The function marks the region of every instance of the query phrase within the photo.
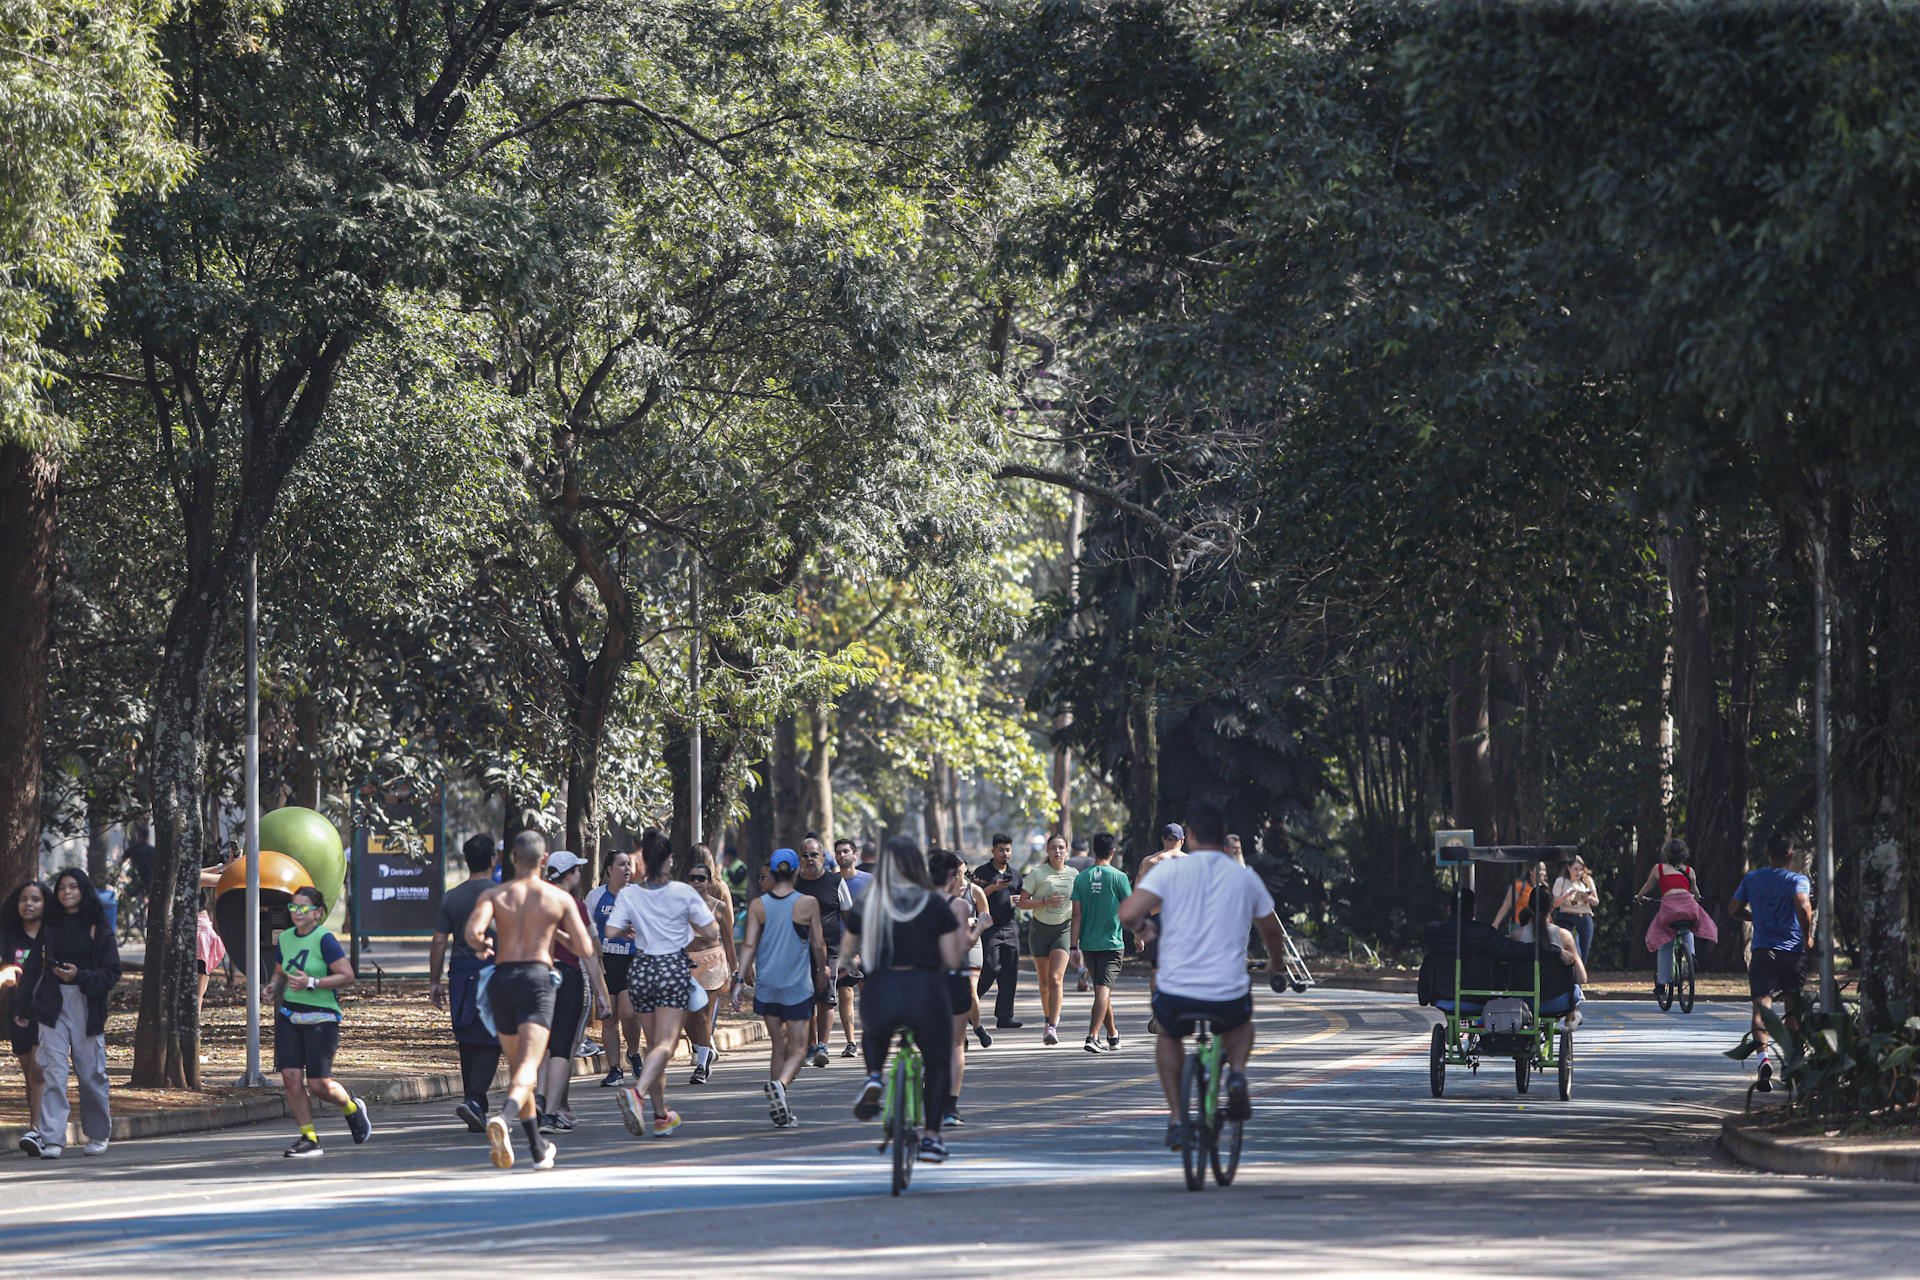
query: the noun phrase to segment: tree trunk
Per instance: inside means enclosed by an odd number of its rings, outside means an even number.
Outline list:
[[[0,445],[0,656],[0,786],[0,883],[10,887],[39,876],[42,770],[54,579],[57,560],[57,505],[58,459],[15,444]]]
[[[811,751],[808,764],[808,782],[811,820],[824,845],[830,849],[835,837],[832,777],[832,705],[822,698],[810,709]]]
[[[744,860],[756,871],[776,846],[776,826],[773,814],[773,801],[770,787],[771,761],[763,758],[753,770],[753,779],[746,789],[747,816],[741,827]]]
[[[320,808],[323,789],[320,765],[320,745],[321,723],[319,698],[312,692],[307,691],[294,696],[290,709],[294,733],[294,747],[286,770],[291,804],[316,810]]]
[[[1502,837],[1495,810],[1491,744],[1490,670],[1492,644],[1482,635],[1467,652],[1453,659],[1449,669],[1449,754],[1453,820],[1457,828],[1473,830],[1477,844],[1487,845],[1499,843]]]
[[[89,877],[97,887],[109,885],[109,835],[111,828],[111,818],[103,799],[99,801],[89,795],[86,814],[87,826],[86,868]]]
[[[947,807],[947,828],[951,847],[957,850],[965,847],[964,826],[959,775],[958,771],[951,763],[944,768],[944,789]]]
[[[1128,806],[1128,845],[1133,867],[1159,849],[1159,784],[1157,722],[1157,676],[1151,668],[1136,664],[1136,674],[1128,692],[1126,728],[1128,760],[1127,802]]]
[[[1066,592],[1071,616],[1077,616],[1079,601],[1079,552],[1085,513],[1085,494],[1075,491],[1072,496],[1069,518],[1063,541],[1066,575]],[[1054,753],[1052,783],[1054,795],[1055,819],[1053,830],[1071,841],[1073,834],[1073,819],[1071,806],[1072,758],[1070,749],[1063,745],[1057,745]],[[1053,727],[1054,736],[1057,742],[1072,724],[1071,710],[1063,710],[1055,716]],[[1070,468],[1077,472],[1081,464],[1080,451],[1069,443],[1068,456]]]
[[[610,626],[595,659],[580,675],[584,678],[569,692],[566,785],[565,847],[597,867],[604,834],[604,816],[601,811],[599,773],[603,751],[606,722],[628,654],[625,629]]]
[[[1684,793],[1684,830],[1703,897],[1711,910],[1728,901],[1745,868],[1745,794],[1739,790],[1742,769],[1728,743],[1726,726],[1719,710],[1719,689],[1715,676],[1706,571],[1699,541],[1691,532],[1671,533],[1663,542],[1672,608],[1674,668],[1673,692]],[[1739,940],[1726,935],[1706,959],[1709,968],[1738,968]]]
[[[1875,736],[1873,749],[1880,758],[1874,772],[1885,780],[1865,843],[1854,855],[1862,1008],[1871,1029],[1897,1030],[1896,1009],[1912,1012],[1916,995],[1913,884],[1906,865],[1920,837],[1920,759],[1911,748],[1920,738],[1920,612],[1920,544],[1911,520],[1895,511],[1884,522],[1886,627],[1878,652],[1878,687],[1885,691],[1885,732]]]
[[[798,848],[806,830],[804,801],[798,756],[796,720],[792,714],[785,714],[775,721],[769,783],[773,798],[774,838],[778,847]]]
[[[945,848],[946,844],[943,828],[941,796],[944,763],[936,758],[932,763],[929,775],[923,786],[923,817],[927,849]]]

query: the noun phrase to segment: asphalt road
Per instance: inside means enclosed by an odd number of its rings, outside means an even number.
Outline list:
[[[1909,1187],[1763,1176],[1731,1164],[1712,1145],[1718,1106],[1746,1080],[1722,1054],[1745,1022],[1740,1006],[1702,1004],[1688,1017],[1649,1004],[1593,1003],[1577,1037],[1574,1101],[1560,1103],[1548,1078],[1516,1098],[1510,1065],[1450,1074],[1446,1098],[1428,1096],[1426,1051],[1432,1015],[1402,995],[1325,991],[1281,998],[1261,992],[1253,1119],[1239,1182],[1192,1195],[1160,1142],[1164,1120],[1146,1035],[1144,988],[1124,988],[1120,1053],[1087,1056],[1076,1024],[1056,1049],[1040,1046],[1037,1021],[971,1056],[952,1162],[921,1169],[905,1198],[888,1197],[886,1160],[847,1111],[860,1074],[854,1060],[806,1071],[794,1094],[799,1128],[773,1131],[760,1092],[765,1059],[758,1047],[723,1060],[707,1088],[687,1089],[677,1068],[669,1096],[688,1122],[669,1140],[634,1140],[622,1128],[611,1094],[582,1081],[574,1095],[582,1120],[550,1172],[500,1171],[442,1103],[383,1110],[368,1146],[352,1147],[336,1114],[321,1123],[328,1154],[316,1161],[283,1160],[287,1123],[120,1144],[102,1158],[0,1162],[0,1275],[411,1275],[694,1275],[720,1268],[758,1276],[960,1277],[1011,1272],[1161,1277],[1200,1270],[1272,1275],[1589,1276],[1920,1275],[1920,1221]],[[1068,994],[1069,1025],[1084,1017],[1085,998]]]

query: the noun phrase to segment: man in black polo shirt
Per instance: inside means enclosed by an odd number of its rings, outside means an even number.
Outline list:
[[[981,998],[998,983],[995,1005],[996,1028],[1016,1029],[1023,1025],[1014,1019],[1014,1002],[1020,968],[1020,940],[1014,902],[1022,890],[1021,875],[1010,867],[1012,840],[1009,834],[995,833],[991,847],[991,860],[975,869],[970,878],[986,892],[992,925],[982,934],[982,964],[977,990]]]
[[[838,972],[838,955],[844,931],[842,913],[851,907],[851,895],[844,878],[827,858],[820,840],[814,833],[808,833],[800,847],[800,868],[794,884],[797,891],[812,897],[819,903],[823,938],[828,956],[826,988],[817,994],[809,1059],[814,1067],[825,1067],[829,1062],[828,1045],[836,996],[833,975]]]

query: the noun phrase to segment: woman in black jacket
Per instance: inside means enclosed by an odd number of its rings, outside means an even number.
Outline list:
[[[39,1117],[43,1158],[57,1158],[62,1152],[68,1121],[67,1080],[70,1068],[78,1079],[86,1155],[100,1155],[107,1151],[111,1128],[104,1037],[109,994],[121,977],[121,959],[102,904],[85,872],[75,866],[61,870],[53,881],[54,899],[44,922],[45,967],[32,992],[32,1012],[40,1025],[37,1057],[44,1076]]]
[[[29,1125],[18,1146],[31,1157],[42,1154],[37,1119],[43,1081],[36,1057],[38,1026],[31,1009],[31,993],[42,972],[44,912],[52,899],[51,889],[36,879],[21,884],[0,908],[0,994],[0,1021],[24,1075]]]

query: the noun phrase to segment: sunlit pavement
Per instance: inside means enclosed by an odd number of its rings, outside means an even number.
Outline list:
[[[1606,1276],[1920,1275],[1920,1218],[1909,1187],[1762,1176],[1734,1165],[1713,1148],[1718,1104],[1746,1083],[1741,1068],[1721,1055],[1746,1021],[1740,1005],[1703,1004],[1686,1017],[1646,1003],[1593,1003],[1576,1038],[1574,1100],[1559,1102],[1551,1075],[1518,1098],[1510,1064],[1449,1072],[1446,1098],[1429,1097],[1426,1054],[1433,1015],[1403,995],[1328,990],[1277,998],[1261,989],[1253,1119],[1237,1184],[1187,1193],[1174,1155],[1160,1147],[1164,1118],[1145,1029],[1145,987],[1122,988],[1120,1053],[1084,1053],[1086,998],[1070,992],[1060,1046],[1044,1048],[1029,986],[1020,998],[1026,1026],[971,1054],[952,1162],[922,1167],[904,1198],[889,1197],[887,1161],[848,1110],[861,1073],[853,1059],[806,1071],[793,1092],[798,1128],[773,1131],[760,1090],[766,1059],[758,1048],[723,1059],[708,1087],[688,1088],[676,1067],[669,1098],[687,1121],[669,1140],[635,1140],[623,1129],[610,1091],[576,1081],[577,1131],[561,1136],[558,1168],[541,1174],[521,1165],[501,1174],[443,1103],[380,1110],[372,1142],[353,1148],[337,1115],[322,1122],[323,1159],[286,1161],[287,1122],[190,1137],[122,1143],[99,1159],[0,1159],[0,1274],[141,1276],[300,1273],[339,1275],[603,1275],[729,1269],[748,1275],[966,1276],[1041,1269],[1067,1276],[1159,1276],[1216,1270],[1275,1275]]]

